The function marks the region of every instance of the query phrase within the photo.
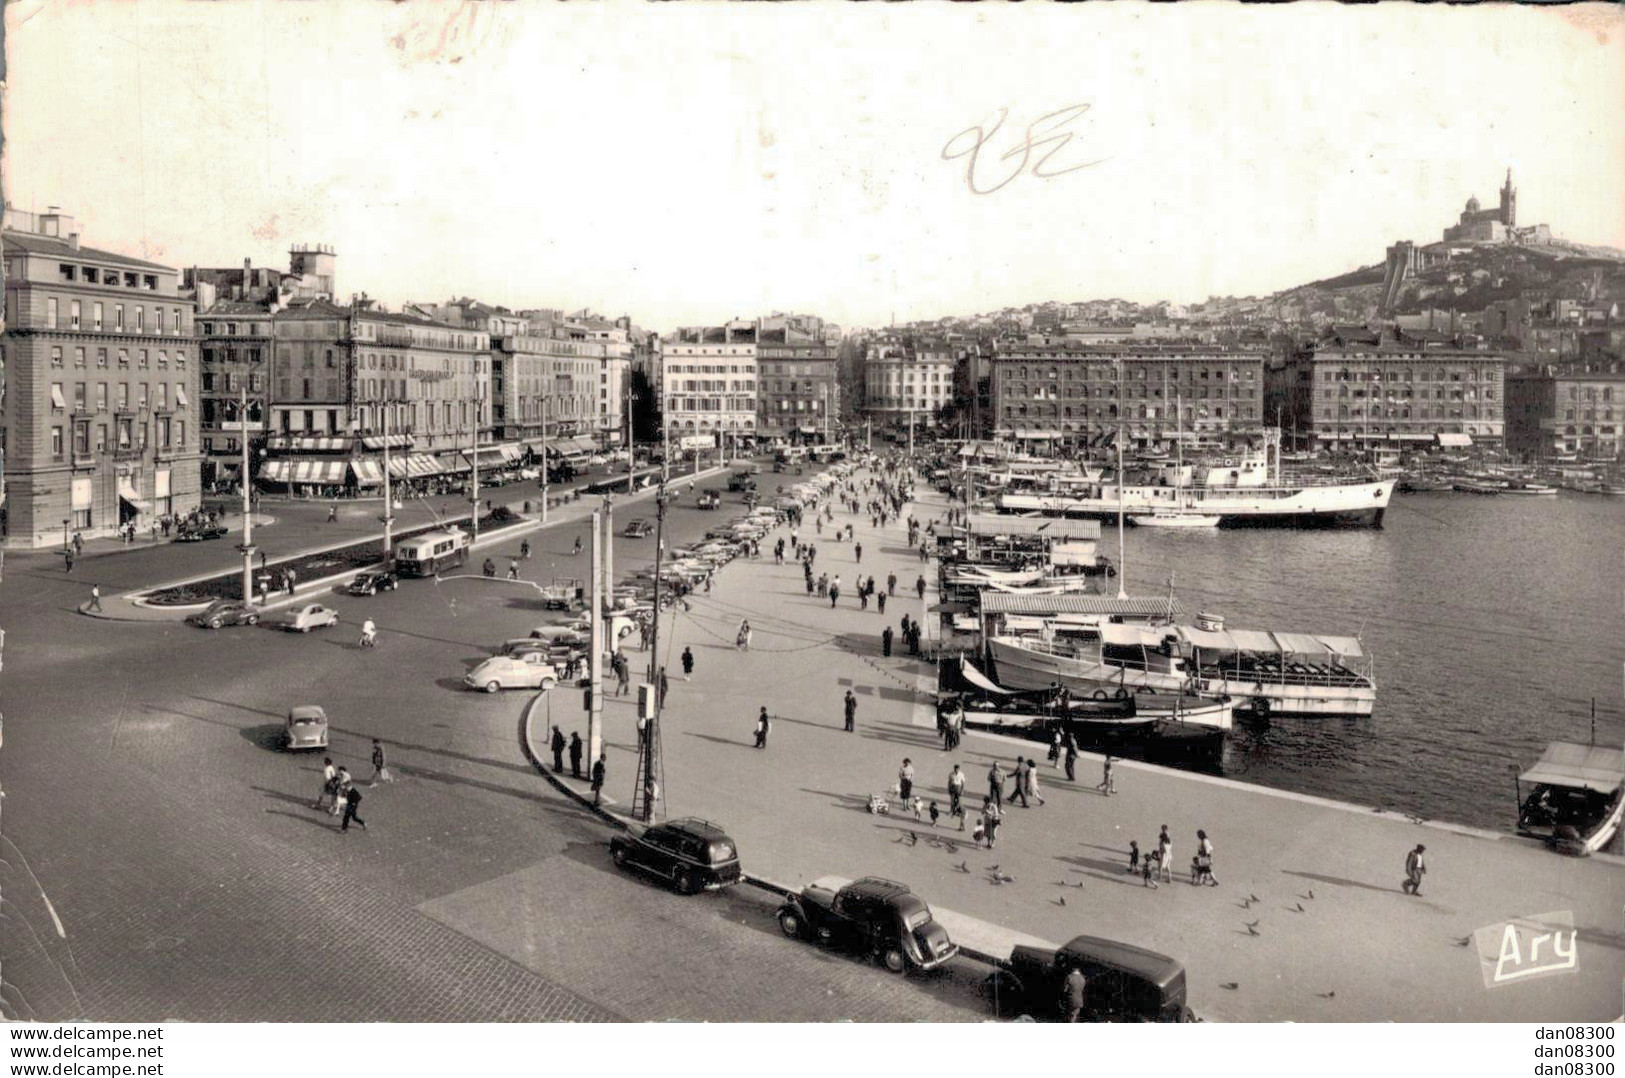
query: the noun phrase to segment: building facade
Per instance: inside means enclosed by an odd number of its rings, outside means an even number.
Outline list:
[[[954,378],[954,360],[948,349],[929,346],[911,347],[898,343],[882,342],[871,346],[864,360],[864,413],[876,422],[900,425],[913,421],[933,426],[939,413],[953,400]]]
[[[836,349],[823,343],[798,342],[764,339],[757,346],[759,382],[757,428],[762,437],[783,438],[795,443],[823,443],[837,439],[840,401]],[[763,337],[775,336],[770,330]]]
[[[1500,443],[1504,435],[1504,355],[1475,349],[1421,347],[1413,344],[1384,342],[1317,347],[1270,371],[1272,392],[1286,380],[1296,388],[1281,395],[1282,425],[1297,435],[1297,443],[1312,447],[1346,444],[1424,447],[1428,443],[1475,441]]]
[[[200,415],[202,442],[201,480],[205,489],[241,482],[245,439],[251,462],[265,436],[265,417],[268,411],[275,303],[220,299],[198,313],[196,323],[200,336]]]
[[[1121,430],[1126,440],[1145,445],[1175,437],[1181,430],[1198,435],[1253,430],[1261,426],[1266,351],[1208,346],[1186,348],[1016,346],[991,357],[991,392],[995,437],[1037,440],[1070,440]]]
[[[754,332],[722,328],[686,333],[662,346],[662,380],[663,418],[668,438],[675,444],[697,445],[701,439],[711,439],[707,444],[721,444],[724,439],[754,438],[757,434],[758,350]]]
[[[1625,373],[1615,369],[1568,370],[1540,369],[1506,375],[1505,436],[1506,448],[1516,455],[1534,459],[1562,456],[1580,456],[1588,459],[1619,460],[1625,447]]]
[[[163,515],[188,513],[199,505],[198,367],[192,303],[178,292],[178,270],[81,245],[72,217],[54,211],[37,214],[6,208],[4,217],[5,329],[0,365],[6,378],[0,400],[0,459],[4,460],[6,488],[3,522],[4,544],[25,549],[64,544],[73,531],[89,537],[110,535],[127,522],[144,530]]]
[[[601,343],[543,335],[551,329],[546,324],[527,328],[525,333],[492,338],[492,411],[497,438],[539,443],[544,434],[549,438],[587,437],[597,429],[600,382],[605,353]]]

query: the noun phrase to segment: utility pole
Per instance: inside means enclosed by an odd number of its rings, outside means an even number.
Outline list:
[[[548,521],[548,504],[550,499],[549,482],[550,463],[548,457],[547,432],[547,421],[551,404],[551,397],[545,395],[542,399],[542,432],[541,436],[542,448],[542,461],[543,465],[541,481],[542,499],[542,509],[541,522],[545,525]]]
[[[603,512],[596,509],[593,514],[591,605],[590,615],[591,627],[590,636],[592,651],[590,658],[589,717],[588,754],[594,765],[602,752],[602,736],[603,680],[604,600],[602,582],[603,554],[602,550],[603,528]]]
[[[480,513],[479,494],[478,424],[478,398],[473,400],[475,414],[472,433],[471,474],[472,532],[471,545],[478,542]]]
[[[383,412],[383,486],[384,506],[381,521],[384,527],[383,540],[383,553],[386,564],[391,557],[392,547],[393,504],[390,481],[389,460],[389,412],[393,405],[388,400],[382,404]]]
[[[254,595],[252,562],[255,549],[252,542],[252,510],[248,427],[248,404],[247,387],[245,383],[241,393],[239,409],[239,430],[241,437],[241,484],[243,500],[243,540],[240,548],[243,554],[243,600],[246,606],[252,604]]]
[[[634,492],[635,470],[635,456],[632,426],[633,403],[634,397],[629,370],[626,382],[625,443],[628,454],[627,466],[628,472],[628,483],[627,492],[630,496]]]
[[[635,794],[635,814],[646,823],[652,821],[657,794],[656,785],[662,774],[660,755],[659,725],[662,700],[659,691],[659,633],[661,602],[661,573],[664,547],[663,528],[667,499],[666,489],[663,482],[656,496],[657,521],[656,526],[657,544],[655,566],[653,607],[647,678],[649,694],[653,697],[653,710],[641,729],[639,770],[641,802]]]

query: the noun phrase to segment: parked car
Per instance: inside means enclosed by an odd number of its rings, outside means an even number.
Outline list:
[[[525,650],[512,656],[497,655],[483,661],[465,676],[464,683],[468,688],[494,693],[503,688],[532,688],[551,689],[559,680],[558,672],[549,660],[546,651]]]
[[[519,470],[517,474],[518,478],[523,481],[540,480],[542,472],[537,467],[526,467]]]
[[[702,890],[715,890],[738,882],[742,876],[736,844],[719,826],[703,820],[688,818],[650,827],[640,835],[618,834],[611,839],[610,850],[615,864],[624,868],[637,868],[669,880],[679,893],[687,895]]]
[[[728,490],[731,492],[755,490],[756,480],[748,470],[741,470],[732,474],[728,482]]]
[[[653,533],[654,529],[652,524],[646,519],[634,519],[628,523],[623,533],[624,537],[636,539],[645,537]]]
[[[721,499],[719,494],[713,490],[708,490],[703,492],[698,496],[696,504],[699,509],[710,510],[714,510],[720,505]]]
[[[208,607],[185,618],[187,624],[210,629],[218,629],[226,625],[256,625],[260,617],[260,612],[239,600],[222,600],[211,602]]]
[[[901,973],[910,967],[926,971],[938,967],[959,953],[944,927],[933,919],[929,906],[903,884],[875,877],[867,877],[851,882],[821,879],[788,898],[777,914],[781,929],[788,937],[814,939],[878,958],[890,971]]]
[[[1186,973],[1180,961],[1131,944],[1080,935],[1058,950],[1026,945],[1014,946],[1007,968],[990,975],[983,989],[998,1014],[1008,1016],[1024,1015],[1049,1020],[1060,1018],[1058,1002],[1063,981],[1074,967],[1086,978],[1085,1015],[1095,1020],[1191,1022],[1196,1018],[1186,1002]]]
[[[176,541],[189,542],[210,540],[223,537],[228,534],[228,530],[221,524],[201,522],[183,522],[177,527]]]
[[[284,734],[284,747],[291,751],[329,747],[329,730],[328,721],[323,707],[312,705],[294,706],[288,712]]]
[[[371,596],[382,590],[397,590],[400,580],[395,572],[383,570],[375,570],[358,574],[347,587],[348,594],[356,596]]]
[[[337,625],[339,615],[337,611],[321,604],[310,603],[287,612],[280,623],[282,628],[292,631],[307,632],[314,628]]]

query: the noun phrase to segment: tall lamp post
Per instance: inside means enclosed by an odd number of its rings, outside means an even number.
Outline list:
[[[252,604],[254,595],[252,562],[255,551],[252,540],[252,506],[248,426],[249,399],[246,384],[242,389],[238,407],[238,424],[241,437],[241,469],[240,484],[242,492],[242,509],[244,521],[242,542],[239,548],[243,556],[242,582],[243,592],[243,602],[247,605]]]

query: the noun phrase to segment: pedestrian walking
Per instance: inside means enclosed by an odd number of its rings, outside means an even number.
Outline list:
[[[890,626],[886,626],[883,630],[881,636],[882,649],[883,657],[889,658],[892,652],[893,632]]]
[[[1172,853],[1173,843],[1166,824],[1163,824],[1159,835],[1157,856],[1158,862],[1158,876],[1172,883]]]
[[[1406,880],[1401,884],[1403,892],[1419,897],[1423,874],[1427,871],[1423,856],[1426,847],[1419,843],[1414,849],[1407,854],[1405,861]]]
[[[579,555],[582,551],[582,541],[579,535],[574,538],[573,555]]]
[[[1066,776],[1069,781],[1075,781],[1076,777],[1075,772],[1076,763],[1079,755],[1078,748],[1074,736],[1068,733],[1063,750],[1064,763]]]
[[[73,536],[72,543],[76,555],[82,555],[84,542],[82,533],[76,531]]]
[[[612,662],[612,666],[616,675],[617,680],[616,697],[629,694],[629,664],[621,652],[617,651]]]
[[[519,564],[517,559],[510,559],[510,563],[507,576],[508,580],[519,580]]]
[[[1115,793],[1115,784],[1113,772],[1113,759],[1110,754],[1106,754],[1103,764],[1102,781],[1096,786],[1096,790],[1101,791],[1104,795],[1109,796]]]
[[[1003,798],[1003,784],[1005,776],[997,761],[994,761],[987,774],[988,786],[988,799],[1002,806]]]
[[[1039,781],[1039,771],[1035,758],[1028,760],[1025,775],[1025,791],[1027,795],[1036,799],[1041,806],[1047,803],[1041,792]]]
[[[93,584],[91,591],[91,599],[86,611],[91,611],[102,612],[102,608],[100,600],[100,595],[99,584]]]
[[[562,774],[563,766],[563,755],[566,745],[566,741],[559,728],[556,724],[551,735],[550,746],[553,758],[553,772]]]
[[[751,635],[751,629],[748,620],[742,620],[736,633],[736,650],[749,650]]]
[[[287,592],[290,596],[295,594],[297,578],[295,571],[290,567],[285,572],[284,579]]]
[[[1127,870],[1128,874],[1136,874],[1140,866],[1141,855],[1138,842],[1132,839],[1130,843],[1129,860]]]
[[[370,786],[376,786],[381,782],[394,782],[393,778],[388,769],[385,753],[380,740],[375,738],[372,742],[371,762],[374,769],[373,775],[369,783]]]
[[[926,580],[921,574],[917,579],[916,588],[918,598],[923,601],[926,591]]]
[[[660,666],[657,681],[657,708],[664,709],[669,687],[669,682],[665,666]]]
[[[861,564],[862,551],[863,549],[861,543],[856,543],[854,547],[855,559],[856,563]],[[850,525],[849,527],[849,535],[850,533]]]
[[[849,689],[846,693],[844,699],[844,726],[845,732],[855,732],[855,719],[857,711],[857,701],[853,692]]]
[[[1061,758],[1063,747],[1063,739],[1061,731],[1058,727],[1053,734],[1047,757],[1053,768],[1059,769],[1061,765]]]
[[[960,821],[959,830],[965,831],[965,816],[962,798],[966,780],[960,765],[956,762],[950,774],[947,785],[950,801],[949,813],[950,817],[958,817]]]
[[[694,667],[694,657],[690,647],[686,646],[680,658],[683,671],[684,681],[690,680]]]
[[[1158,884],[1155,878],[1157,874],[1157,857],[1148,852],[1141,861],[1142,886],[1158,890]]]
[[[528,538],[522,541],[520,549],[520,557],[527,560],[531,557],[531,549]]]
[[[895,595],[895,590],[897,583],[897,578],[895,572],[890,572],[887,578],[887,595]]]
[[[1074,966],[1067,975],[1061,987],[1059,1005],[1061,1020],[1066,1023],[1076,1023],[1080,1021],[1086,1003],[1087,981],[1080,969]]]
[[[1010,800],[1012,804],[1019,798],[1024,808],[1030,808],[1027,792],[1026,773],[1028,765],[1024,757],[1018,756],[1013,773],[1013,784],[1010,794]]]
[[[340,766],[337,771],[335,778],[335,796],[329,808],[330,815],[339,816],[342,810],[341,806],[346,803],[349,790],[353,787],[353,781],[346,767]]]
[[[328,522],[336,522],[338,518],[338,505],[335,501],[330,507],[328,519]]]
[[[489,558],[483,561],[482,570],[483,577],[494,578],[496,569],[495,563]]]
[[[311,808],[319,810],[324,807],[324,799],[334,796],[336,788],[336,782],[337,770],[330,757],[324,757],[323,784]]]
[[[1002,810],[999,803],[985,801],[983,813],[987,844],[990,850],[995,847],[997,831],[1002,823]]]
[[[770,729],[770,722],[767,707],[761,706],[755,729],[755,749],[765,749]]]
[[[886,593],[882,592],[876,595],[878,613],[884,616],[887,597]]]
[[[830,586],[829,591],[830,605],[832,609],[836,606],[840,594],[839,581],[838,575]]]
[[[352,821],[363,829],[367,827],[366,821],[361,818],[358,813],[359,806],[363,795],[352,784],[344,792],[344,807],[340,827],[340,832],[347,832]]]
[[[911,800],[914,776],[914,769],[910,758],[904,758],[903,762],[898,774],[898,791],[900,799],[906,804]]]
[[[606,776],[607,753],[602,753],[597,761],[593,764],[591,772],[591,787],[594,797],[594,807],[600,806],[602,797],[602,791]]]
[[[577,779],[581,778],[581,765],[583,746],[579,731],[573,731],[569,745],[569,753],[572,777]]]
[[[1193,884],[1210,884],[1217,887],[1218,882],[1212,870],[1213,845],[1203,829],[1197,831],[1197,852],[1194,865]]]

